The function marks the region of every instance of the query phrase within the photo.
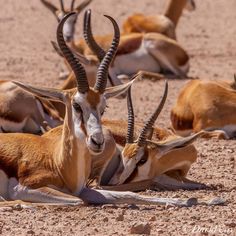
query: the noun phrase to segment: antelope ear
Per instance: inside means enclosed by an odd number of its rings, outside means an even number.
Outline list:
[[[75,10],[79,13],[93,1],[91,0],[85,0],[77,6]]]
[[[29,85],[16,81],[11,81],[15,84],[28,92],[32,93],[34,95],[44,99],[48,99],[54,101],[65,103],[67,102],[67,95],[66,91],[61,90],[57,89],[45,88],[37,87]]]
[[[180,137],[170,141],[162,142],[154,142],[150,140],[147,140],[146,143],[147,143],[149,148],[156,149],[157,149],[163,154],[167,153],[168,152],[173,149],[182,148],[187,146],[193,143],[196,139],[204,134],[204,131],[201,131],[197,133],[188,137]]]
[[[58,10],[58,8],[51,3],[45,0],[41,0],[41,3],[47,8],[55,15],[56,15],[56,13]]]
[[[127,93],[128,88],[132,85],[135,80],[134,78],[133,80],[132,80],[127,83],[123,84],[113,87],[106,88],[104,94],[105,98],[108,99],[112,97],[116,97],[120,95],[123,95],[126,91]]]

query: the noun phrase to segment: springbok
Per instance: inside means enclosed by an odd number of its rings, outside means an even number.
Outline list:
[[[62,124],[62,113],[63,108],[62,105],[54,102],[50,102],[44,99],[35,96],[26,92],[10,81],[6,81],[2,80],[0,83],[0,132],[21,132],[32,133],[37,134],[43,132],[49,128],[52,128]]]
[[[192,198],[185,200],[147,197],[128,192],[119,192],[103,190],[96,190],[85,187],[91,171],[91,164],[92,156],[107,155],[112,155],[116,148],[115,143],[109,131],[103,130],[101,123],[101,117],[106,105],[106,99],[118,93],[127,89],[131,86],[132,81],[127,84],[118,87],[106,88],[108,68],[113,58],[118,45],[117,42],[117,30],[115,27],[115,35],[111,46],[98,69],[97,76],[97,82],[93,88],[89,87],[85,71],[83,67],[75,57],[66,44],[62,33],[64,21],[74,13],[70,13],[64,17],[57,27],[57,40],[60,48],[68,62],[71,66],[76,76],[77,86],[77,90],[64,90],[40,88],[27,85],[19,82],[14,82],[19,86],[24,89],[45,99],[56,100],[65,104],[66,108],[66,113],[63,125],[49,131],[42,136],[38,136],[30,134],[0,134],[0,164],[1,168],[0,173],[0,196],[5,199],[56,204],[69,204],[76,205],[81,203],[81,198],[84,202],[98,204],[114,203],[151,204],[173,204],[177,206],[189,206],[198,204],[197,200]],[[219,201],[212,201],[208,204],[219,204]],[[206,202],[199,202],[199,204],[206,204]],[[107,16],[114,23],[111,17]]]
[[[70,12],[74,12],[78,13],[72,16],[74,17],[70,17],[66,23],[63,29],[63,34],[66,41],[68,43],[72,42],[74,37],[75,30],[75,26],[78,16],[82,11],[85,8],[93,1],[91,0],[83,0],[79,5],[75,7],[75,0],[72,0],[71,2],[70,9],[66,9],[64,5],[64,0],[60,0],[60,9],[48,1],[46,0],[41,0],[42,4],[51,11],[56,18],[59,23],[63,17]]]
[[[173,39],[176,39],[176,34],[175,30],[184,7],[191,11],[195,9],[195,4],[194,0],[169,0],[164,14],[163,15],[159,14],[155,15],[146,15],[139,13],[134,14],[130,16],[124,21],[123,26],[123,30],[124,34],[133,33],[135,32],[146,33],[154,32],[163,34]]]
[[[133,33],[121,36],[119,47],[115,58],[110,68],[109,73],[113,81],[117,81],[117,77],[120,75],[126,75],[130,76],[140,71],[144,77],[163,78],[163,76],[155,73],[164,72],[170,72],[175,75],[185,77],[189,69],[189,57],[185,50],[174,40],[167,37],[161,34],[155,33],[149,33],[145,34],[139,33]],[[85,13],[85,22],[84,27],[85,31],[89,33],[90,42],[96,42],[96,47],[100,47],[101,51],[103,47],[106,51],[112,38],[111,35],[102,36],[93,38],[91,27],[91,11],[87,10]],[[78,52],[86,57],[96,56],[95,49],[90,47],[95,45],[87,41],[87,44],[84,40],[80,40],[74,43],[74,46]]]
[[[135,127],[133,107],[131,97],[131,88],[129,88],[127,104],[128,108],[128,123],[119,121],[105,120],[103,123],[106,128],[110,129],[116,141],[121,147],[122,151],[113,156],[111,160],[101,160],[97,159],[93,161],[93,170],[90,178],[97,178],[99,185],[106,189],[138,191],[142,190],[159,188],[166,189],[179,189],[179,188],[191,190],[195,189],[206,188],[206,185],[187,180],[186,176],[191,166],[197,160],[197,153],[196,149],[192,143],[203,133],[198,133],[189,137],[185,138],[177,136],[170,131],[165,129],[155,128],[153,126],[164,105],[167,95],[167,82],[166,84],[164,94],[159,105],[153,114],[145,124],[144,126],[140,124],[136,124],[136,132]],[[153,135],[157,141],[151,141]],[[139,136],[137,129],[142,129]],[[134,136],[138,137],[137,141],[134,141]],[[127,130],[127,136],[125,139],[126,128]]]
[[[202,130],[206,131],[204,136],[207,138],[212,137],[228,139],[235,138],[236,136],[236,76],[234,82],[216,81],[193,80],[187,83],[178,96],[176,103],[171,111],[171,120],[174,130],[179,134],[183,136],[189,135],[192,132],[198,132]]]

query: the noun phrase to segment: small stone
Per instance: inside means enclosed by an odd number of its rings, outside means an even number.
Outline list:
[[[108,222],[108,217],[104,217],[103,220],[103,222]]]
[[[0,210],[0,212],[13,212],[13,211],[12,207],[1,207]]]
[[[156,221],[156,216],[152,216],[149,221]]]
[[[31,234],[31,235],[36,233],[32,230],[28,230],[27,233],[27,234]]]
[[[123,214],[119,214],[116,218],[116,221],[123,221],[124,219],[124,215]]]
[[[236,223],[234,222],[226,222],[225,225],[231,227],[235,228],[236,227]]]
[[[143,234],[150,235],[151,231],[151,227],[149,223],[136,223],[132,225],[130,229],[130,233],[133,234]]]
[[[161,229],[159,229],[158,228],[157,233],[161,235],[162,234],[165,232]]]

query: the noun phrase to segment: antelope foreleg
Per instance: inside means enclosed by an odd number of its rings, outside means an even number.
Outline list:
[[[9,199],[12,200],[20,200],[33,203],[43,203],[55,205],[78,205],[82,203],[82,201],[78,198],[73,196],[48,187],[44,187],[36,189],[31,189],[27,187],[21,185],[15,180],[10,178],[8,190]]]
[[[129,204],[152,205],[171,205],[181,207],[189,207],[195,205],[220,205],[225,203],[224,199],[216,198],[208,200],[201,200],[200,202],[195,198],[182,199],[176,198],[160,198],[143,196],[135,193],[129,192],[120,192],[104,190],[100,190],[94,189],[84,188],[80,194],[79,197],[85,202],[89,204]]]
[[[176,190],[180,189],[187,190],[194,190],[205,189],[209,187],[204,184],[203,184],[188,180],[188,179],[181,177],[178,178],[180,179],[173,178],[169,176],[165,175],[160,175],[153,179],[152,183],[150,188],[153,190],[161,190],[159,189],[166,190]]]

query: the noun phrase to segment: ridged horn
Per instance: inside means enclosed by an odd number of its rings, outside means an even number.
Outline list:
[[[80,64],[79,60],[74,56],[72,52],[68,47],[65,42],[63,35],[63,28],[64,24],[68,18],[75,15],[76,14],[75,12],[71,12],[64,16],[57,28],[57,41],[60,49],[63,54],[63,55],[71,67],[75,75],[77,83],[77,87],[79,92],[84,93],[88,91],[89,87],[86,74],[84,67]]]
[[[153,126],[160,113],[162,110],[166,100],[168,92],[168,83],[166,80],[165,84],[165,88],[164,93],[160,102],[159,105],[155,111],[145,124],[142,130],[138,139],[138,145],[140,146],[144,146],[146,141],[147,137],[149,131]]]
[[[96,55],[100,62],[102,61],[106,54],[106,53],[97,43],[94,37],[92,32],[91,21],[91,11],[90,9],[86,11],[84,15],[84,23],[83,32],[84,38],[91,51]],[[115,85],[110,75],[108,73],[108,79],[112,87],[113,86]]]
[[[84,23],[83,32],[84,38],[87,44],[91,50],[92,51],[95,53],[98,58],[100,62],[102,61],[106,54],[106,52],[98,45],[93,36],[92,30],[91,27],[91,10],[89,9],[88,11],[87,9],[84,15]]]
[[[110,47],[98,68],[97,75],[96,83],[94,87],[94,89],[100,91],[98,92],[103,93],[105,90],[107,82],[108,74],[109,67],[115,55],[118,48],[120,37],[120,31],[118,25],[115,20],[111,17],[107,15],[103,15],[107,18],[112,22],[114,29],[114,36]]]
[[[132,101],[131,90],[131,85],[128,90],[127,99],[128,116],[128,125],[127,132],[126,143],[130,143],[130,144],[134,142],[134,113]]]

